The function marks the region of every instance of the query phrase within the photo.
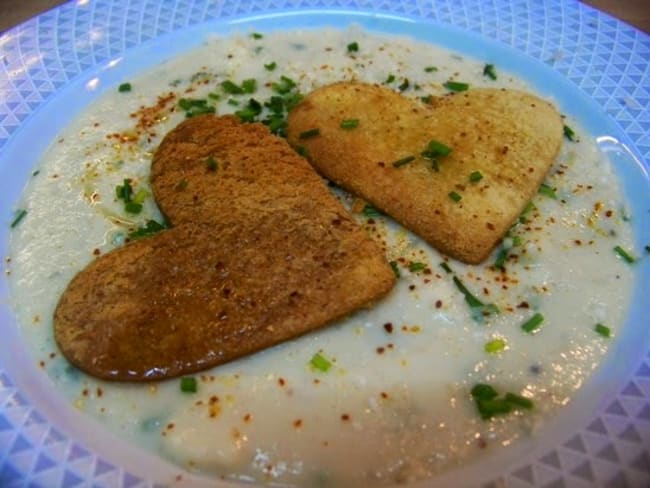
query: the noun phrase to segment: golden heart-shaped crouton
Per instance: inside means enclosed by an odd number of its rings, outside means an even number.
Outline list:
[[[132,242],[94,260],[72,280],[59,301],[54,317],[55,338],[64,355],[77,367],[97,377],[116,380],[144,381],[179,376],[220,364],[311,331],[370,304],[388,292],[394,284],[394,275],[378,246],[357,225],[304,158],[299,157],[284,140],[272,135],[263,124],[240,124],[235,117],[198,116],[185,121],[167,135],[156,152],[152,166],[151,183],[157,203],[173,227],[150,237]]]
[[[433,99],[430,105],[409,99],[387,88],[354,82],[341,82],[315,90],[290,112],[288,122],[288,140],[306,154],[319,172],[340,186],[362,197],[446,254],[468,263],[478,263],[484,260],[511,226],[535,193],[559,152],[563,135],[563,123],[560,115],[550,103],[528,93],[504,89],[477,89]]]

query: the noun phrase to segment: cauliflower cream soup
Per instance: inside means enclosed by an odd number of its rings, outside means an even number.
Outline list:
[[[150,192],[148,177],[152,155],[164,135],[186,117],[202,113],[237,113],[243,120],[260,120],[282,135],[286,109],[315,87],[345,79],[381,84],[426,103],[428,97],[449,94],[448,80],[472,86],[532,89],[487,60],[469,59],[444,49],[411,40],[361,31],[335,29],[257,34],[208,39],[202,47],[112,88],[65,129],[47,150],[17,205],[7,264],[15,311],[36,363],[79,411],[91,416],[127,440],[192,472],[210,477],[304,486],[379,486],[427,479],[537,433],[551,416],[557,416],[591,375],[621,331],[634,277],[629,262],[635,255],[628,211],[612,168],[593,140],[566,113],[564,145],[539,192],[488,260],[474,267],[447,258],[360,199],[331,187],[369,234],[381,244],[399,280],[393,291],[375,306],[301,338],[190,377],[145,384],[110,383],[93,378],[72,367],[59,352],[53,339],[52,318],[57,301],[72,277],[97,256],[165,225]],[[128,181],[137,205],[128,208],[116,191]]]

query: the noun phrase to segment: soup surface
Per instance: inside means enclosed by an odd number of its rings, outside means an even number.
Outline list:
[[[344,79],[384,84],[414,99],[449,93],[443,83],[452,80],[478,86],[532,89],[485,60],[471,60],[444,49],[402,38],[374,34],[353,28],[243,35],[207,39],[204,46],[111,89],[62,132],[43,157],[17,206],[27,211],[13,229],[7,263],[15,310],[36,362],[77,409],[93,417],[128,440],[191,471],[230,479],[268,481],[311,486],[363,486],[425,479],[511,444],[520,438],[543,433],[545,423],[568,403],[596,368],[621,330],[633,278],[625,253],[634,254],[628,211],[609,162],[568,114],[566,141],[541,190],[489,260],[475,267],[445,258],[417,237],[350,194],[332,188],[371,236],[380,242],[399,277],[396,287],[381,303],[315,333],[193,377],[196,382],[175,380],[150,384],[121,384],[98,381],[69,366],[53,341],[52,317],[56,302],[72,277],[95,257],[125,243],[131,233],[162,219],[150,193],[148,178],[152,155],[163,136],[189,114],[238,112],[244,118],[260,103],[262,112],[253,116],[281,129],[283,110],[313,88]],[[128,211],[115,192],[128,179],[142,207],[138,212]],[[476,384],[490,385],[497,393],[496,413],[471,395]],[[476,308],[470,295],[487,306]],[[281,97],[283,106],[274,106],[273,97]]]

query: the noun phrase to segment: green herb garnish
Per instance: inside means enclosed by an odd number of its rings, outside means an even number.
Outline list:
[[[569,140],[573,142],[575,141],[575,133],[573,129],[567,125],[563,125],[563,132],[565,137]]]
[[[389,74],[387,78],[384,82],[384,84],[389,84],[395,81],[396,78],[395,75],[391,74]]]
[[[529,410],[533,408],[533,403],[531,400],[516,394],[508,392],[502,397],[498,398],[498,393],[492,386],[485,384],[477,384],[472,388],[471,393],[482,419],[487,420],[496,415],[501,415],[509,413],[514,409],[524,409]]]
[[[494,266],[502,271],[506,270],[505,269],[505,263],[507,259],[509,251],[508,249],[504,248],[502,248],[499,252],[495,261]]]
[[[207,160],[206,159],[206,164],[207,170],[212,172],[216,172],[218,168],[218,164],[216,160],[215,160],[213,156],[209,156]]]
[[[393,261],[395,260],[389,262],[389,263],[393,272],[394,273],[396,278],[400,278],[400,273],[397,261]]]
[[[454,283],[459,291],[464,295],[466,303],[471,307],[469,308],[477,308],[486,306],[482,301],[472,294],[469,290],[457,276],[454,276],[453,279]]]
[[[457,203],[461,201],[462,197],[460,194],[454,191],[450,191],[448,195],[450,199]]]
[[[493,80],[497,80],[497,75],[495,70],[495,66],[492,64],[486,64],[484,67],[483,71],[483,75],[488,77]]]
[[[139,203],[132,201],[125,203],[124,210],[128,213],[134,214],[138,214],[142,211],[143,205]]]
[[[309,363],[313,369],[323,372],[327,372],[331,367],[332,363],[320,353],[315,353],[312,357]]]
[[[469,89],[469,85],[468,83],[452,81],[447,81],[442,85],[450,91],[459,92],[465,91]]]
[[[345,119],[341,122],[340,127],[343,129],[349,130],[358,127],[359,123],[359,119]]]
[[[126,82],[119,85],[118,90],[118,92],[123,93],[129,92],[132,90],[132,86],[131,83]]]
[[[404,78],[403,82],[398,86],[398,90],[401,92],[402,92],[409,88],[410,84],[408,78]]]
[[[420,155],[424,158],[430,160],[432,164],[432,168],[437,172],[439,169],[438,158],[448,156],[452,151],[452,149],[443,143],[436,140],[431,140],[424,151],[422,151]]]
[[[410,155],[410,156],[405,157],[397,160],[392,163],[392,166],[396,168],[403,166],[415,160],[415,156]]]
[[[257,32],[253,32],[251,35],[252,38],[258,40],[263,38],[264,36],[260,33]]]
[[[277,67],[277,63],[274,61],[268,64],[264,64],[264,68],[268,71],[273,71]]]
[[[363,209],[362,212],[363,215],[370,218],[374,217],[378,217],[382,216],[382,213],[373,206],[369,204],[366,204]]]
[[[542,183],[539,188],[538,193],[552,199],[557,199],[556,190],[552,187],[544,183]]]
[[[529,222],[528,215],[536,208],[532,201],[529,201],[526,206],[525,206],[518,219],[520,223],[525,224]]]
[[[438,68],[434,66],[428,66],[424,68],[424,71],[428,73],[434,72],[438,71]]]
[[[637,259],[624,249],[621,246],[617,245],[614,249],[615,253],[626,262],[630,264],[633,264],[636,260]]]
[[[500,352],[504,350],[506,346],[506,342],[502,339],[494,339],[488,342],[484,346],[484,351],[488,353],[492,354]]]
[[[229,80],[224,80],[226,81],[221,82],[221,86],[224,92],[231,95],[242,94],[244,93],[242,87]]]
[[[255,92],[257,88],[257,83],[255,79],[246,79],[242,81],[242,83],[241,88],[243,93],[247,94],[251,94]]]
[[[296,87],[296,83],[291,79],[283,75],[282,75],[279,82],[275,82],[271,84],[272,89],[277,93],[283,95],[289,93],[292,89]]]
[[[535,313],[532,317],[525,321],[521,326],[522,330],[528,333],[535,333],[540,327],[544,320],[543,314],[539,313]]]
[[[116,186],[116,197],[126,202],[130,202],[132,198],[133,193],[133,189],[131,185],[131,179],[123,179],[123,185]]]
[[[423,270],[426,269],[426,264],[421,262],[411,262],[409,265],[409,271],[414,272],[418,272]]]
[[[243,109],[235,111],[235,115],[237,115],[242,122],[255,122],[256,118],[262,111],[262,106],[256,99],[250,98],[248,104]]]
[[[128,234],[128,239],[135,240],[152,235],[158,232],[167,228],[166,224],[161,224],[154,220],[148,220],[143,228],[141,227],[134,231]]]
[[[197,381],[195,377],[182,377],[180,383],[180,390],[184,393],[193,393],[197,392],[198,388]]]
[[[611,332],[610,328],[600,323],[597,323],[594,328],[594,329],[597,333],[603,337],[608,338],[612,337],[611,336]]]
[[[420,97],[420,99],[421,101],[427,104],[432,104],[434,98],[433,95],[430,94],[422,97]]]
[[[315,137],[320,135],[320,131],[318,128],[314,128],[300,133],[299,135],[299,139],[307,139]]]
[[[208,104],[206,99],[197,99],[181,98],[178,103],[179,107],[185,111],[188,118],[197,115],[212,113],[215,113],[215,107]]]
[[[453,272],[449,265],[445,262],[444,261],[440,263],[440,267],[447,273],[451,273]]]
[[[15,215],[10,225],[10,228],[15,228],[23,219],[27,214],[27,210],[23,209],[19,209],[21,210],[16,211]]]
[[[358,52],[359,50],[359,46],[357,42],[355,41],[356,42],[349,43],[347,46],[347,52],[349,53],[354,52]]]
[[[481,172],[479,171],[473,171],[469,176],[469,181],[472,183],[476,183],[482,180],[483,178],[483,176]]]

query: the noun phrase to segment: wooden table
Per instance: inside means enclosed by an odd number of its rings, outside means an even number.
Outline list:
[[[587,4],[597,8],[638,28],[646,33],[650,33],[650,0],[582,0]],[[65,2],[61,0],[0,0],[0,33],[30,18]]]

